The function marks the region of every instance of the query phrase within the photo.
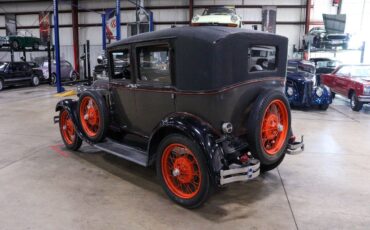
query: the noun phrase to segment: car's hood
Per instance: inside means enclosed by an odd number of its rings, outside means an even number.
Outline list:
[[[288,73],[287,75],[287,79],[294,81],[307,81],[307,79],[312,79],[312,81],[314,81],[315,75],[309,73],[303,72],[296,72],[294,73]]]
[[[365,85],[369,85],[370,87],[370,76],[367,78],[353,78],[354,80],[355,81]]]
[[[231,15],[204,15],[202,16],[197,16],[200,18],[196,21],[191,21],[194,23],[219,23],[226,24],[230,23],[235,24],[238,22],[232,22],[231,17],[233,16]]]
[[[346,15],[344,14],[335,15],[327,14],[323,14],[323,19],[325,27],[327,34],[344,34],[346,21]]]

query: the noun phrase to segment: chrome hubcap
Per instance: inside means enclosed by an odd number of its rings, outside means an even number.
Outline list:
[[[172,172],[173,176],[177,177],[178,176],[180,175],[180,170],[177,168],[175,168]]]

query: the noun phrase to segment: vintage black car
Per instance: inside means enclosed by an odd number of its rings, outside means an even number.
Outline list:
[[[40,84],[40,80],[42,77],[42,72],[43,71],[34,69],[26,62],[5,62],[0,65],[0,92],[4,87],[13,85],[30,84],[34,86],[38,86]]]
[[[316,80],[315,70],[315,66],[312,62],[301,60],[289,60],[288,63],[287,70],[286,95],[289,101],[292,106],[302,107],[306,107],[317,106],[322,110],[327,110],[329,106],[332,102],[331,92],[328,87],[323,85],[319,85]]]
[[[109,73],[109,81],[98,81],[91,87],[80,92],[78,100],[67,99],[59,102],[55,109],[61,113],[53,119],[59,123],[62,138],[67,148],[76,150],[80,147],[82,140],[100,149],[144,166],[155,165],[159,179],[167,195],[174,201],[188,208],[195,208],[205,202],[213,187],[239,181],[247,181],[258,176],[261,170],[268,171],[278,166],[282,161],[286,153],[294,153],[303,149],[303,142],[296,142],[291,130],[291,118],[289,104],[284,94],[284,86],[286,70],[287,38],[271,34],[234,28],[206,26],[202,27],[182,27],[141,34],[128,38],[109,46],[107,50]],[[252,50],[260,46],[275,52],[275,63],[257,69],[250,58]]]

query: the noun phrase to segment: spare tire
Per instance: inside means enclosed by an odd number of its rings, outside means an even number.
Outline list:
[[[98,142],[104,139],[109,125],[109,115],[107,106],[105,101],[103,97],[99,93],[92,91],[87,90],[82,93],[79,98],[78,109],[78,117],[83,131],[85,135],[90,141],[94,142]]]
[[[264,90],[257,98],[253,105],[249,115],[247,126],[248,132],[247,137],[250,148],[251,154],[261,162],[261,170],[266,171],[270,170],[278,166],[282,161],[285,155],[290,136],[291,124],[291,117],[289,103],[285,96],[282,92],[275,90]]]

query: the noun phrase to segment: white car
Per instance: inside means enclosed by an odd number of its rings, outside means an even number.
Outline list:
[[[233,7],[228,7],[225,6],[221,7],[211,7],[207,9],[205,9],[202,15],[195,15],[190,23],[194,26],[207,25],[216,25],[234,27],[241,27],[242,25],[242,20],[240,16],[236,14],[235,8]]]

